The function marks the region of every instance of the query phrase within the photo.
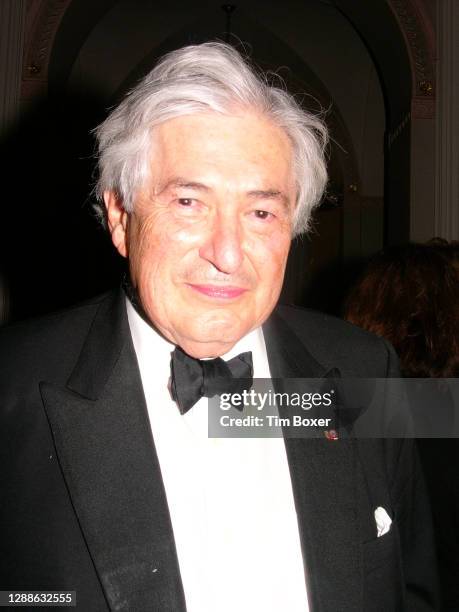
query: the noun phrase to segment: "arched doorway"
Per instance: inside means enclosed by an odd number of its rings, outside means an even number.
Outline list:
[[[412,75],[403,35],[389,6],[384,0],[373,0],[370,8],[364,0],[326,2],[321,0],[277,3],[252,0],[237,8],[234,20],[234,32],[250,43],[255,60],[267,67],[289,66],[281,72],[292,91],[312,91],[323,107],[331,108],[328,119],[332,126],[333,142],[330,163],[332,182],[329,199],[317,214],[319,234],[297,246],[293,253],[284,296],[287,301],[311,303],[311,295],[318,295],[313,277],[329,269],[370,254],[386,243],[400,242],[407,238],[409,229],[410,146],[409,111]],[[63,10],[59,18],[54,15],[54,31],[47,54],[37,74],[29,70],[27,76],[29,91],[34,78],[49,85],[49,98],[79,94],[93,102],[93,110],[87,114],[88,130],[102,117],[104,107],[109,106],[134,78],[151,66],[155,57],[175,46],[223,35],[224,18],[219,5],[212,6],[207,2],[195,2],[192,8],[173,2],[161,8],[146,0],[100,0],[89,4],[80,0],[62,0],[53,4]],[[327,309],[327,304],[335,299],[328,289],[318,289],[325,294],[314,305]],[[396,55],[397,70],[394,76],[393,63]]]

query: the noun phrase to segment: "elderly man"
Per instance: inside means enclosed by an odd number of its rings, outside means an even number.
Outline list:
[[[1,589],[76,591],[77,609],[84,611],[317,611],[432,610],[435,606],[433,555],[428,511],[411,442],[315,439],[208,439],[207,434],[207,400],[199,394],[210,382],[190,389],[196,378],[227,370],[235,376],[302,378],[336,376],[383,377],[396,372],[391,349],[383,341],[327,316],[285,307],[276,310],[292,235],[306,230],[311,209],[320,199],[327,179],[323,153],[327,133],[320,120],[303,111],[287,93],[268,84],[228,45],[212,43],[176,50],[161,61],[98,128],[100,178],[97,187],[114,246],[129,263],[130,279],[121,290],[55,315],[4,330],[1,337],[2,467],[4,482],[1,506]],[[184,369],[193,372],[188,384],[181,379]]]

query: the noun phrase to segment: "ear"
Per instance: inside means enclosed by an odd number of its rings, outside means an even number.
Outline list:
[[[128,236],[127,232],[128,218],[128,214],[123,207],[122,202],[117,194],[111,191],[104,191],[104,201],[107,212],[107,218],[108,226],[114,246],[123,257],[128,257]]]

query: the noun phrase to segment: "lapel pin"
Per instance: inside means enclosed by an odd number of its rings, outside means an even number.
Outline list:
[[[332,429],[330,430],[323,431],[325,436],[328,440],[338,440],[339,438],[338,433],[336,430]]]

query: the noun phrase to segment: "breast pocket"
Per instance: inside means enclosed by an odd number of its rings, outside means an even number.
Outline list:
[[[403,596],[400,551],[397,526],[394,520],[388,533],[362,544],[364,580],[364,610],[370,610],[374,612],[403,612]]]

